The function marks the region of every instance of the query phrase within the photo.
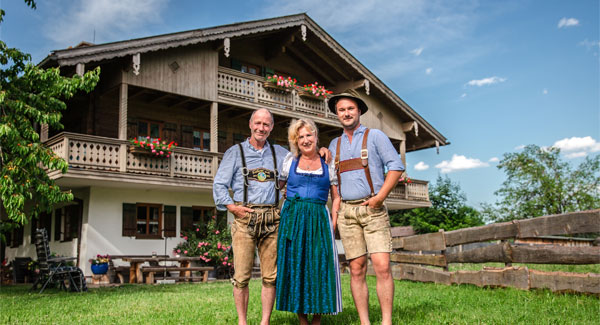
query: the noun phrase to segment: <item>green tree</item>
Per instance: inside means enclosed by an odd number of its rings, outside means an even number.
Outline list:
[[[600,208],[600,154],[593,157],[588,157],[580,164],[575,169],[561,158],[560,149],[555,147],[543,148],[533,145],[528,145],[522,152],[504,154],[503,158],[498,165],[499,169],[503,170],[507,176],[500,189],[494,193],[500,200],[494,205],[484,205],[483,213],[489,221],[505,221],[593,209]]]
[[[0,222],[0,229],[6,229],[12,224],[24,224],[43,211],[49,211],[55,203],[73,200],[72,194],[61,190],[47,174],[47,170],[59,170],[65,173],[69,165],[51,150],[41,143],[38,131],[40,125],[47,124],[51,129],[59,130],[64,128],[60,121],[66,105],[63,101],[70,98],[79,91],[92,91],[99,79],[99,68],[86,73],[83,77],[76,75],[72,77],[61,76],[59,68],[42,69],[32,64],[30,55],[15,48],[10,48],[0,40],[0,199],[10,221]],[[31,0],[25,0],[26,5],[35,10],[36,4]],[[0,24],[6,12],[0,9]]]
[[[448,231],[462,228],[478,226],[484,224],[478,211],[471,207],[466,205],[466,195],[462,191],[459,184],[453,183],[448,176],[444,177],[438,176],[435,184],[430,187],[429,194],[432,206],[428,208],[420,208],[409,210],[398,211],[391,214],[391,223],[395,226],[412,226],[417,233],[422,233],[437,232],[440,228]]]

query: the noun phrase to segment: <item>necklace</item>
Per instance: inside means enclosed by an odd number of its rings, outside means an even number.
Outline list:
[[[305,156],[301,156],[300,161],[301,169],[306,170],[315,170],[319,168],[320,166],[319,156],[317,155],[313,158],[308,158]],[[318,167],[316,166],[315,162],[319,162]]]

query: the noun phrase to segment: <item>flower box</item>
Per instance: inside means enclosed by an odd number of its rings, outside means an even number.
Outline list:
[[[317,96],[315,95],[311,92],[303,90],[298,90],[298,95],[303,98],[307,99],[316,100],[325,100],[326,98],[326,96]]]
[[[283,86],[279,86],[270,82],[266,81],[263,84],[263,88],[268,91],[283,93],[287,93],[291,92],[292,88]]]
[[[167,156],[158,156],[150,151],[150,150],[145,148],[137,147],[130,146],[128,149],[130,153],[134,154],[135,155],[142,155],[160,158],[163,158]]]

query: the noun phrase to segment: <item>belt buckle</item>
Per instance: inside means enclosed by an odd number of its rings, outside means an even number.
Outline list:
[[[361,149],[361,159],[368,159],[368,150],[366,149]]]

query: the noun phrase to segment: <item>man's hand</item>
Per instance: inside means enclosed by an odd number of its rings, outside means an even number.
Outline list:
[[[379,197],[379,195],[375,195],[377,196],[374,196],[369,199],[361,204],[363,206],[368,205],[370,208],[377,209],[381,208],[382,205],[384,200]]]
[[[226,206],[228,210],[232,213],[238,218],[244,218],[246,217],[246,213],[250,212],[254,212],[254,210],[247,207],[235,205],[236,204],[230,204]]]
[[[321,147],[319,150],[319,155],[324,158],[326,163],[328,164],[330,163],[332,159],[332,155],[329,149],[324,147]]]

